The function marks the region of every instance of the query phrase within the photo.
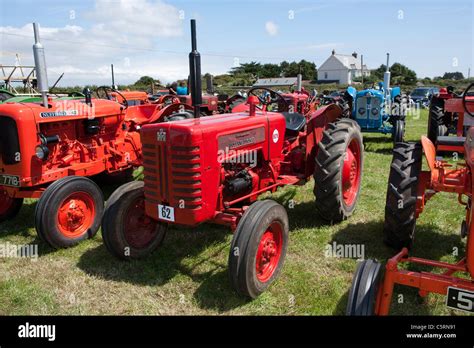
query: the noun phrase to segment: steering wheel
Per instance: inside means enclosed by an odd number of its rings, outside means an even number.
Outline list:
[[[179,98],[175,95],[169,94],[167,94],[162,96],[154,103],[158,104],[162,104],[167,105],[180,103],[180,102]]]
[[[85,95],[84,94],[80,92],[75,91],[68,94],[70,95],[68,96],[73,97],[85,97]]]
[[[123,104],[126,110],[129,106],[128,102],[124,95],[117,90],[108,86],[100,86],[96,88],[95,92],[96,94],[99,99],[102,99],[99,93],[99,91],[103,90],[105,93],[106,99],[111,100],[113,100],[113,97],[109,94],[109,90],[110,91],[117,93],[123,100]]]
[[[462,101],[465,111],[469,116],[474,117],[474,113],[470,112],[467,107],[467,103],[474,103],[474,101],[469,101],[467,100],[468,92],[474,87],[474,83],[471,83],[466,89],[463,94],[462,97]]]
[[[257,97],[262,105],[262,107],[257,106],[260,110],[265,111],[267,110],[268,105],[275,103],[279,103],[279,101],[282,101],[286,112],[289,108],[289,104],[288,101],[286,101],[280,93],[273,90],[269,88],[263,87],[252,87],[248,92],[249,95],[252,95]],[[255,92],[258,91],[265,91],[269,92],[269,98],[263,98]]]

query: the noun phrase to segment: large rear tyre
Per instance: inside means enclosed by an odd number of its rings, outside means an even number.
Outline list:
[[[123,260],[138,259],[146,257],[158,248],[162,243],[167,231],[167,225],[154,220],[145,214],[145,208],[144,185],[143,181],[134,181],[121,186],[112,194],[107,202],[106,207],[102,221],[102,237],[105,245],[109,252],[118,258]]]
[[[84,177],[70,176],[58,180],[49,186],[43,194],[37,204],[35,212],[35,225],[38,235],[46,242],[54,248],[66,248],[75,245],[81,241],[94,236],[98,231],[104,208],[104,201],[102,193],[99,187],[91,180]]]
[[[368,316],[375,315],[377,297],[381,281],[382,268],[379,262],[369,259],[358,263],[356,271],[354,275],[351,287],[349,292],[349,296],[346,311],[346,315],[353,316]]]
[[[320,143],[316,158],[314,177],[315,182],[314,191],[316,198],[316,208],[320,216],[326,221],[337,222],[344,220],[352,214],[355,209],[359,196],[362,176],[363,160],[363,146],[362,137],[359,125],[353,120],[344,118],[332,123],[331,122],[323,133],[323,137]]]
[[[422,160],[422,149],[420,144],[416,143],[397,143],[394,147],[387,191],[385,212],[384,233],[384,241],[387,245],[399,250],[404,247],[411,248],[414,238],[416,219],[416,209],[418,178],[421,170]]]
[[[428,129],[427,134],[428,132],[428,137],[435,145],[437,140],[438,136],[444,136],[448,135],[448,126],[450,126],[446,124],[446,119],[444,109],[444,99],[433,97],[430,104],[429,112]]]
[[[228,263],[230,280],[234,288],[239,294],[252,298],[258,297],[279,275],[284,262],[288,243],[289,229],[288,217],[285,208],[273,200],[256,201],[249,207],[239,222],[232,240]]]
[[[23,198],[14,198],[10,197],[5,189],[0,185],[0,223],[6,221],[13,219],[19,212],[23,204]]]

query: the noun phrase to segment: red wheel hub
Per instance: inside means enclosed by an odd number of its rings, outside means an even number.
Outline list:
[[[269,280],[278,266],[281,254],[283,241],[282,226],[277,222],[273,222],[263,234],[258,247],[256,257],[256,269],[257,277],[260,282],[265,282]]]
[[[150,218],[145,213],[145,202],[143,197],[138,197],[129,207],[125,213],[124,228],[124,232],[125,238],[128,244],[135,249],[139,249],[147,247],[154,239],[157,233],[157,222]]]
[[[344,160],[342,176],[342,185],[343,197],[345,204],[349,206],[353,204],[356,198],[359,189],[360,183],[361,170],[360,166],[361,156],[360,146],[357,140],[353,139],[349,144],[347,148]]]
[[[69,238],[75,238],[80,236],[87,232],[93,223],[95,216],[95,203],[93,197],[89,194],[85,192],[75,192],[67,197],[60,205],[58,212],[58,229],[63,235]]]
[[[14,198],[10,197],[7,192],[3,187],[0,187],[0,215],[5,214],[6,214],[14,202]]]

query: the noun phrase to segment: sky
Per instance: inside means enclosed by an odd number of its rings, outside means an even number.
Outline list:
[[[201,0],[62,0],[0,0],[0,65],[15,65],[17,52],[22,64],[33,64],[32,44],[34,44],[32,22],[39,22],[41,39],[45,48],[49,81],[51,85],[62,72],[66,73],[59,86],[69,86],[89,84],[110,84],[110,64],[114,64],[116,84],[133,84],[140,76],[149,75],[165,83],[188,77],[188,54],[190,50],[190,19],[195,18],[197,22],[198,49],[202,55],[202,73],[220,74],[228,72],[233,66],[252,61],[272,63],[305,59],[319,66],[330,56],[332,50],[344,54],[355,52],[364,56],[364,61],[370,69],[385,63],[387,51],[391,56],[391,63],[399,62],[415,70],[419,77],[439,76],[445,72],[460,71],[467,76],[468,68],[474,68],[474,8],[472,0],[326,0],[322,1],[314,0]]]

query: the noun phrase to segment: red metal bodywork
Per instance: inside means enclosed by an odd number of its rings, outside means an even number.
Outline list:
[[[168,106],[145,104],[127,108],[114,101],[99,99],[92,99],[92,106],[85,104],[84,100],[51,101],[49,109],[37,103],[5,103],[0,106],[0,119],[9,122],[14,139],[17,143],[18,158],[13,161],[4,161],[5,148],[0,148],[0,174],[19,177],[18,187],[0,186],[10,197],[23,198],[39,198],[49,183],[66,176],[91,176],[104,172],[113,174],[142,164],[140,128],[145,123],[162,121],[163,117],[188,106],[175,105]],[[57,137],[58,141],[46,144],[50,154],[46,160],[39,159],[34,151],[37,146],[45,143],[41,140],[48,137]],[[98,131],[90,132],[88,126],[91,126]]]
[[[201,112],[205,113],[206,115],[210,115],[217,114],[218,112],[218,97],[213,95],[203,94],[202,99]],[[192,105],[191,95],[177,95],[181,103],[185,104],[189,106],[193,106]]]
[[[287,134],[285,116],[280,113],[256,111],[256,98],[249,97],[248,112],[229,114],[144,126],[142,130],[142,140],[144,148],[145,200],[146,214],[156,220],[160,220],[158,213],[158,204],[174,207],[176,224],[193,226],[207,221],[227,225],[234,229],[246,206],[257,199],[258,195],[268,191],[273,192],[280,186],[291,184],[303,184],[313,173],[317,144],[322,138],[326,126],[340,117],[341,109],[335,105],[319,109],[306,116],[306,130],[295,134]],[[233,195],[226,190],[226,182],[242,171],[247,172],[252,183],[251,189]],[[250,161],[236,161],[237,158],[250,159],[253,153],[256,165],[252,166]]]
[[[123,97],[127,100],[129,106],[146,104],[150,103],[149,98],[148,100],[148,95],[146,92],[138,91],[119,91],[119,93],[113,91],[109,93],[112,99],[113,100],[119,103],[123,104],[124,102]]]

